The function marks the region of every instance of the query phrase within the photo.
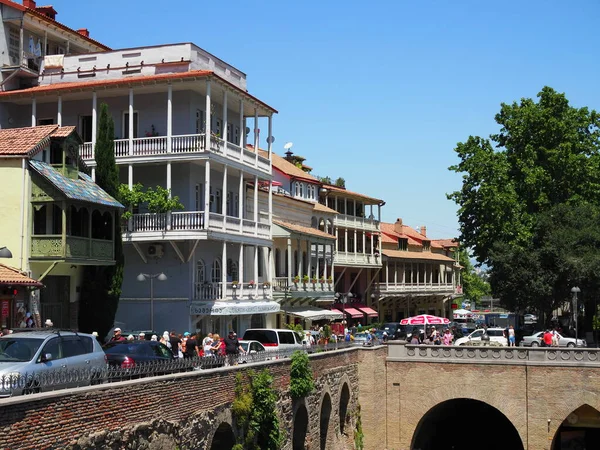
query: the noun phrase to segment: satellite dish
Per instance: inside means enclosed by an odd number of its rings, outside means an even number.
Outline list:
[[[245,132],[247,136],[250,132],[250,128],[248,127],[246,127]]]
[[[272,144],[274,141],[275,143],[275,137],[273,136],[269,136],[267,139],[267,143]]]
[[[293,143],[292,142],[288,142],[284,145],[284,149],[288,150],[293,147]]]

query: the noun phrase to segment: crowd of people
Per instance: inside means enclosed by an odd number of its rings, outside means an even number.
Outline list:
[[[227,362],[233,364],[240,353],[245,353],[235,332],[231,329],[226,337],[221,338],[217,333],[209,333],[204,337],[199,333],[193,334],[189,332],[178,334],[174,331],[170,332],[166,331],[159,337],[153,334],[149,340],[159,342],[169,348],[175,357],[182,358],[209,357],[220,356],[227,357]],[[122,335],[122,329],[118,327],[113,330],[113,335],[108,342],[124,342],[138,340],[146,340],[146,334],[142,331],[136,336],[131,334],[126,337]]]

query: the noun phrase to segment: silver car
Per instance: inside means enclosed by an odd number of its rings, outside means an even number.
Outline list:
[[[94,336],[87,334],[54,330],[45,330],[16,333],[0,337],[0,398],[49,390],[87,385],[94,380],[99,381],[105,372],[107,366],[105,353]]]
[[[586,347],[587,345],[586,341],[581,339],[577,339],[569,337],[565,337],[556,332],[558,339],[558,347],[567,347],[571,348],[578,347]],[[530,336],[525,336],[520,344],[522,346],[537,347],[541,346],[541,343],[543,338],[544,332],[540,331]]]

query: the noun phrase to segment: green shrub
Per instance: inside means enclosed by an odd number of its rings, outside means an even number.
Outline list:
[[[308,356],[304,351],[295,351],[291,357],[290,386],[290,394],[292,398],[296,399],[304,397],[311,393],[314,389],[313,375]]]

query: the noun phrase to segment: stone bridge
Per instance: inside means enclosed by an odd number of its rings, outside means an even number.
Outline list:
[[[237,429],[230,410],[234,395],[236,373],[268,367],[278,393],[278,411],[286,436],[284,450],[353,449],[357,418],[361,417],[365,449],[414,450],[474,449],[481,450],[556,450],[600,448],[600,349],[526,349],[522,348],[414,346],[392,341],[388,347],[363,348],[358,347],[310,355],[316,385],[315,391],[302,401],[292,401],[289,395],[289,359],[284,359],[251,365],[175,374],[0,400],[0,449],[176,449],[229,450],[237,438]]]
[[[278,411],[286,439],[283,449],[353,449],[356,425],[359,415],[363,422],[372,423],[379,415],[379,407],[367,400],[376,396],[375,387],[370,382],[363,386],[362,380],[373,380],[376,373],[384,373],[387,348],[370,348],[352,347],[346,349],[312,354],[309,359],[315,378],[315,392],[300,401],[293,401],[288,394],[290,359],[283,359],[239,366],[174,374],[31,395],[0,400],[0,449],[132,449],[167,450],[184,449],[229,450],[236,441],[237,431],[230,407],[234,399],[235,378],[237,373],[267,368],[273,377],[278,396]]]
[[[465,347],[413,346],[393,341],[389,347],[386,383],[387,405],[386,441],[381,448],[393,449],[434,450],[476,448],[480,449],[529,450],[600,449],[600,349],[527,349],[516,347]]]

